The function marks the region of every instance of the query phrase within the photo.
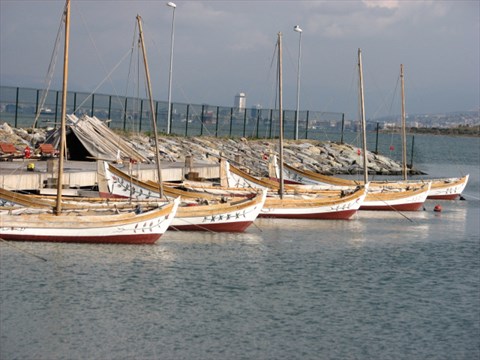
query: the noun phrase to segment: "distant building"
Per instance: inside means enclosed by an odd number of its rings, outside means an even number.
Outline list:
[[[239,112],[244,111],[246,107],[246,94],[242,92],[240,92],[235,96],[234,103],[234,108]]]
[[[251,117],[255,118],[256,117],[259,115],[262,109],[262,106],[260,104],[256,104],[251,110]]]

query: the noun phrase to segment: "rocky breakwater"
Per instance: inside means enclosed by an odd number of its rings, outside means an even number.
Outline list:
[[[278,139],[272,139],[221,138],[202,137],[159,136],[161,160],[167,162],[184,162],[188,156],[195,163],[218,163],[221,156],[233,161],[237,161],[255,174],[262,176],[268,176],[268,159],[270,155],[278,153]],[[363,162],[360,149],[355,146],[327,141],[305,140],[286,140],[284,144],[284,161],[290,165],[324,174],[357,174],[363,172]],[[33,150],[38,144],[48,140],[48,132],[44,129],[14,129],[5,123],[0,125],[0,142],[12,143],[20,150],[28,146]],[[368,152],[369,173],[380,175],[397,175],[401,173],[401,164],[387,157]],[[154,146],[152,138],[144,134],[122,134],[121,136],[135,149],[150,159],[154,160]]]
[[[278,153],[278,140],[252,139],[241,138],[229,139],[222,139],[206,137],[180,138],[165,137],[161,138],[162,150],[169,158],[181,155],[174,160],[182,161],[186,155],[191,156],[194,161],[205,162],[217,162],[220,156],[236,161],[257,175],[268,176],[268,163],[270,155]],[[328,175],[339,174],[354,174],[363,173],[363,159],[359,152],[359,148],[348,144],[343,144],[327,141],[305,140],[287,140],[284,144],[284,161],[292,166]],[[396,175],[401,174],[402,170],[401,164],[387,157],[369,152],[367,153],[368,159],[369,173],[380,175]]]

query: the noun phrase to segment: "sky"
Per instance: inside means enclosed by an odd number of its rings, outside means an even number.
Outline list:
[[[358,113],[358,88],[357,51],[361,48],[364,77],[366,114],[369,119],[400,114],[399,76],[400,64],[404,64],[406,108],[408,114],[424,114],[479,110],[480,94],[480,1],[402,0],[279,1],[245,0],[188,1],[177,0],[175,9],[172,102],[233,106],[235,94],[245,92],[248,107],[274,108],[275,104],[275,48],[278,32],[283,33],[283,108],[295,110],[297,98],[297,70],[300,44],[300,110],[310,110],[346,113],[347,118],[356,118]],[[163,1],[118,0],[72,0],[68,90],[125,96],[135,89],[135,64],[138,54],[134,39],[137,13],[142,17],[153,96],[157,100],[167,101],[173,10]],[[44,88],[65,1],[27,0],[0,0],[0,86]],[[62,55],[60,51],[51,87],[55,90],[61,89]],[[296,24],[303,29],[302,35],[292,30]]]

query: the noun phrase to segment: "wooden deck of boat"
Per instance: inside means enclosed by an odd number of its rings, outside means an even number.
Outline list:
[[[57,177],[57,173],[48,170],[47,161],[36,161],[8,161],[0,162],[0,186],[9,190],[29,190],[29,191],[42,189],[49,180]],[[72,188],[83,188],[92,187],[97,184],[97,167],[96,162],[78,161],[65,161],[64,184],[68,184]],[[162,180],[171,182],[184,180],[186,174],[190,171],[197,173],[199,178],[212,179],[219,178],[219,164],[199,163],[194,164],[191,169],[186,168],[184,162],[166,163],[161,163],[162,167]],[[135,164],[132,171],[142,180],[153,180],[157,178],[155,164]],[[34,171],[27,171],[27,164],[34,163],[35,167]],[[124,168],[128,170],[128,164]]]

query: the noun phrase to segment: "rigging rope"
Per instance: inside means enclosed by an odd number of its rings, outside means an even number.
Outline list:
[[[36,113],[34,121],[32,126],[35,130],[41,111],[45,104],[48,93],[50,89],[56,64],[58,57],[58,51],[60,46],[60,42],[64,29],[63,25],[65,21],[66,11],[66,3],[65,5],[57,33],[57,36],[55,42],[54,47],[47,72],[47,75],[45,81],[45,88],[43,89],[39,108],[36,109]]]
[[[95,50],[95,55],[96,53],[97,57],[105,72],[107,72],[107,69],[102,59],[99,55],[98,47],[97,47],[93,37],[85,20],[85,18],[83,14],[79,8],[76,8],[76,10],[80,15],[80,17],[87,32],[89,38]],[[125,55],[124,55],[119,63],[115,66],[113,70],[108,73],[108,74],[100,83],[86,98],[82,104],[83,105],[95,92],[106,80],[110,80],[113,90],[115,94],[118,98],[118,93],[114,84],[110,76],[117,67],[118,67],[125,57]],[[81,105],[80,106],[73,110],[76,111]]]
[[[131,47],[130,50],[130,60],[128,68],[127,81],[126,80],[125,93],[124,91],[125,97],[126,97],[128,93],[128,87],[130,82],[130,78],[133,60],[134,50],[136,47],[136,43],[138,42],[137,38],[137,34],[138,24],[135,20],[133,36]],[[119,102],[122,103],[122,113],[126,114],[126,110],[123,106],[123,102]],[[138,49],[138,45],[137,48],[137,57],[139,58]],[[136,60],[139,62],[139,59]]]
[[[392,97],[392,99],[388,113],[389,114],[393,117],[393,107],[395,100],[396,98],[397,100],[397,93],[399,86],[400,76],[398,76]],[[393,150],[392,148],[393,144],[394,132],[392,132],[390,138],[390,149]]]
[[[93,91],[88,94],[82,103],[77,106],[74,110],[74,112],[78,111],[87,101],[107,80],[111,80],[111,75],[121,64],[124,60],[129,54],[130,52],[130,48],[127,52],[120,60],[112,69],[102,81],[95,87]],[[118,93],[117,96],[118,98]]]

